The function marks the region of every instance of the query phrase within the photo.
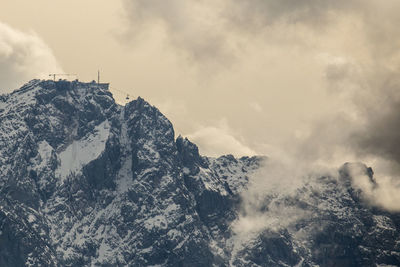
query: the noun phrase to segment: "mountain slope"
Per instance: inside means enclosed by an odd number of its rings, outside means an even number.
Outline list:
[[[227,231],[227,221],[219,222],[211,219],[225,214],[234,219],[233,210],[237,202],[238,192],[243,189],[248,173],[256,169],[260,162],[260,158],[248,158],[236,159],[230,156],[217,159],[201,157],[195,145],[179,136],[175,142],[173,126],[159,111],[140,98],[123,107],[116,104],[109,91],[93,83],[40,81],[34,80],[11,94],[2,97],[0,118],[1,128],[1,185],[3,225],[15,230],[7,233],[8,238],[2,239],[4,246],[15,245],[15,250],[4,252],[0,265],[63,265],[72,266],[89,265],[112,266],[165,264],[171,266],[206,266],[218,261],[219,255],[210,244],[214,241],[214,224],[222,225],[217,235]],[[213,205],[214,201],[221,202],[221,210]],[[29,218],[26,226],[19,219]],[[16,260],[15,264],[7,261],[12,258]]]
[[[116,104],[111,94],[104,85],[93,83],[33,80],[11,94],[0,96],[0,266],[355,266],[400,265],[400,215],[367,206],[362,197],[362,192],[353,186],[347,163],[333,176],[312,177],[289,194],[271,191],[256,203],[250,203],[256,219],[264,225],[257,231],[247,232],[237,226],[251,216],[246,210],[243,196],[252,185],[252,176],[263,164],[265,157],[245,157],[238,159],[230,155],[214,158],[201,156],[196,145],[180,136],[176,140],[172,124],[154,107],[140,98],[122,106]],[[360,163],[359,168],[373,181],[373,171]]]

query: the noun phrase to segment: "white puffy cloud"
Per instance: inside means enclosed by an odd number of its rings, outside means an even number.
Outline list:
[[[215,156],[215,157],[226,154],[231,154],[235,156],[249,156],[257,154],[256,152],[244,144],[236,137],[234,135],[227,125],[223,120],[217,127],[213,126],[203,127],[191,134],[187,135],[188,138],[199,146],[200,154],[208,156]]]
[[[0,22],[0,93],[8,92],[16,88],[31,79],[48,77],[48,73],[62,71],[61,68],[51,50],[41,38],[36,33],[32,32],[26,33],[13,28],[6,24]]]

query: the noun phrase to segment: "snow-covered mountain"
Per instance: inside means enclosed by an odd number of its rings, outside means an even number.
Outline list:
[[[297,210],[308,216],[301,216],[282,227],[267,228],[241,239],[232,227],[242,213],[241,196],[247,189],[252,176],[266,159],[261,157],[245,157],[238,159],[228,155],[217,158],[200,156],[196,145],[182,137],[175,138],[173,126],[156,108],[140,98],[123,106],[117,105],[105,85],[93,83],[33,80],[11,94],[0,96],[0,266],[371,266],[400,265],[400,215],[367,206],[360,198],[360,192],[353,188],[346,164],[339,171],[340,179],[328,176],[312,180],[290,195],[271,194],[263,200],[265,204],[261,207],[270,218],[280,219],[274,210]],[[361,166],[372,180],[372,171],[365,166]]]

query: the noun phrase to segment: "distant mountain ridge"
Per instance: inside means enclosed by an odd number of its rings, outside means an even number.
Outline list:
[[[176,138],[172,124],[158,109],[139,97],[124,106],[118,105],[105,87],[94,83],[42,80],[34,80],[10,94],[0,96],[0,266],[371,266],[400,265],[400,216],[367,206],[359,199],[359,192],[352,187],[346,165],[340,170],[341,178],[322,177],[307,184],[294,195],[282,197],[273,195],[265,200],[265,211],[288,207],[309,212],[313,215],[302,218],[284,228],[264,230],[238,246],[232,224],[241,213],[241,195],[246,189],[253,173],[259,169],[265,157],[248,157],[236,158],[230,155],[214,158],[201,156],[196,145],[181,136]],[[364,165],[365,173],[372,177],[372,172]]]

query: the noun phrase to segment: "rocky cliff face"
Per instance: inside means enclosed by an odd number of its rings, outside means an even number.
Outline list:
[[[359,198],[359,192],[353,189],[345,165],[341,170],[341,179],[322,177],[305,185],[292,195],[283,197],[272,195],[264,200],[266,213],[274,207],[301,210],[310,214],[284,227],[265,229],[238,243],[231,226],[240,213],[241,193],[245,191],[252,174],[258,169],[264,159],[259,157],[245,157],[238,159],[228,155],[217,158],[201,157],[195,144],[182,137],[176,139],[172,125],[156,108],[140,98],[122,106],[116,104],[109,91],[94,83],[33,80],[15,92],[0,97],[0,266],[316,266],[375,266],[379,264],[400,265],[399,216],[366,206]],[[318,191],[313,190],[318,184]]]
[[[260,158],[245,158],[237,159],[227,156],[216,159],[199,156],[197,146],[179,136],[175,141],[173,126],[157,109],[139,97],[125,106],[116,105],[110,92],[92,83],[40,81],[34,80],[11,94],[2,96],[0,107],[1,208],[0,209],[0,266],[90,266],[139,266],[156,265],[179,266],[208,266],[226,259],[219,252],[224,246],[220,239],[229,232],[229,223],[235,216],[239,193],[245,186],[249,175],[260,163]]]

